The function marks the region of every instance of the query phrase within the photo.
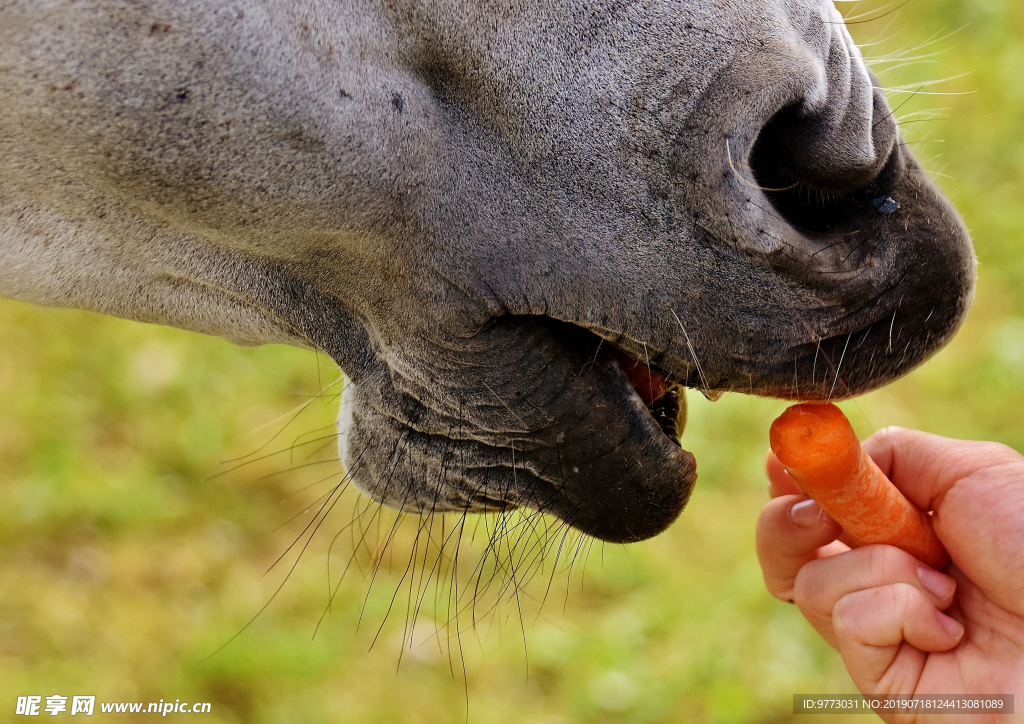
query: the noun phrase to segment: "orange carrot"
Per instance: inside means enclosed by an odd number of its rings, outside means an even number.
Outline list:
[[[790,407],[772,424],[770,433],[771,449],[803,491],[817,502],[821,508],[837,521],[857,544],[882,543],[899,547],[936,569],[942,570],[949,562],[948,554],[934,532],[929,514],[918,509],[891,483],[861,446],[854,430],[841,410],[833,404],[798,404]]]

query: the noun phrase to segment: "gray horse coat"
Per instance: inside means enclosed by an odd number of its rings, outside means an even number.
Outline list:
[[[912,368],[950,339],[973,295],[974,257],[965,228],[900,141],[891,111],[832,5],[821,0],[646,0],[623,2],[504,0],[10,0],[0,3],[0,294],[41,304],[71,306],[223,336],[243,344],[282,342],[326,351],[350,378],[340,419],[343,458],[354,483],[379,501],[408,511],[481,510],[518,505],[549,511],[590,534],[612,541],[638,540],[661,531],[680,513],[696,478],[695,461],[677,444],[680,386],[807,399],[850,396],[879,386]],[[670,393],[648,407],[625,373],[637,362],[668,381]]]

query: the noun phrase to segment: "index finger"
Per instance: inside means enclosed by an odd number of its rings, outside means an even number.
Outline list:
[[[798,573],[807,563],[820,557],[838,552],[835,548],[823,549],[835,540],[841,529],[837,523],[826,514],[812,501],[804,495],[784,495],[775,498],[764,506],[757,522],[756,547],[766,586],[773,596],[793,603],[793,586]],[[847,549],[840,544],[840,550]]]

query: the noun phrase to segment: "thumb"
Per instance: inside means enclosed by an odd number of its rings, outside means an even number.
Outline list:
[[[907,429],[885,428],[864,442],[865,449],[899,489],[919,508],[932,511],[932,521],[936,533],[945,546],[957,568],[999,606],[1018,615],[1024,615],[1024,456],[999,443],[956,440]]]
[[[898,427],[888,427],[877,432],[863,442],[864,448],[887,477],[919,508],[926,511],[935,510],[949,489],[962,480],[998,465],[1010,463],[1024,464],[1024,457],[1012,449],[999,443],[958,440]]]

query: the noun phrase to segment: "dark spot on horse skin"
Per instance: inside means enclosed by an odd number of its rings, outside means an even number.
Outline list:
[[[324,145],[324,141],[311,135],[301,128],[296,128],[280,132],[273,134],[276,139],[282,141],[294,150],[308,153],[320,150]]]
[[[396,92],[392,96],[391,103],[398,113],[402,113],[404,108],[404,101],[401,95]]]
[[[184,87],[186,88],[181,88],[176,91],[175,96],[178,102],[183,102],[187,100],[191,94],[191,89]]]
[[[159,33],[166,33],[170,32],[172,26],[169,24],[153,23],[149,29],[149,34],[152,35]]]
[[[339,89],[339,93],[342,98],[352,98],[352,95],[344,89]]]

